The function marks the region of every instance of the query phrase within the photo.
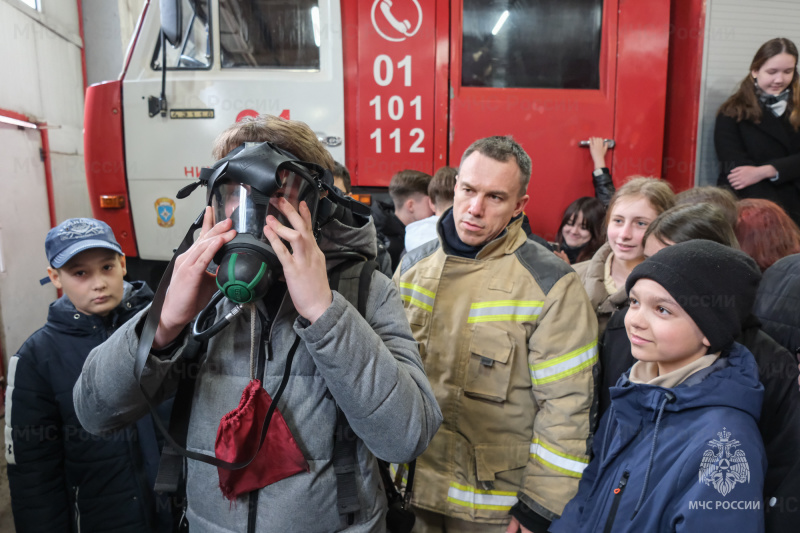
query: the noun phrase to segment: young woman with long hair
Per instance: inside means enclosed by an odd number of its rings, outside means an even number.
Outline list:
[[[720,107],[715,126],[715,146],[720,165],[718,184],[732,187],[740,198],[761,198],[773,201],[785,209],[794,221],[800,225],[800,81],[797,70],[798,50],[793,42],[784,38],[777,38],[764,43],[756,53],[751,63],[749,72],[733,95]]]

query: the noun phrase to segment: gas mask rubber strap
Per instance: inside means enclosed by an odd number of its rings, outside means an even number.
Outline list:
[[[295,340],[288,353],[282,380],[267,413],[263,424],[258,447],[254,455],[247,461],[236,463],[230,463],[219,459],[211,455],[191,451],[176,442],[163,422],[141,380],[145,365],[150,355],[150,351],[159,322],[165,298],[171,279],[176,258],[186,251],[194,242],[193,233],[202,227],[204,211],[198,217],[192,225],[168,265],[156,291],[152,304],[148,312],[139,339],[134,368],[134,375],[149,408],[154,422],[157,427],[174,451],[186,457],[218,467],[233,470],[244,468],[252,462],[258,455],[265,440],[273,413],[281,397],[288,382],[294,356],[300,342],[299,336],[295,336]]]

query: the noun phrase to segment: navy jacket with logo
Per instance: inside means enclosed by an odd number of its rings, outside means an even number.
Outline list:
[[[109,337],[110,333],[149,303],[154,293],[142,282],[126,283],[122,303],[106,317],[80,313],[65,295],[50,305],[47,323],[30,337],[9,362],[9,381],[6,393],[5,448],[16,532],[34,532],[105,531],[140,533],[146,531],[161,531],[172,526],[168,505],[157,506],[151,489],[158,463],[159,450],[152,421],[149,415],[133,425],[104,437],[93,436],[82,427],[75,413],[72,392],[89,352]]]
[[[567,505],[560,519],[554,522],[549,531],[553,533],[596,532],[653,532],[746,531],[750,533],[764,532],[764,505],[762,495],[766,458],[757,423],[763,397],[763,386],[759,383],[756,363],[751,353],[740,344],[735,345],[708,368],[697,372],[675,388],[630,383],[627,372],[611,390],[611,407],[602,417],[593,445],[594,457],[583,474],[577,494]]]

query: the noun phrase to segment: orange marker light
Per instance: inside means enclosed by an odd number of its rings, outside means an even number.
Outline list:
[[[106,209],[120,209],[125,207],[125,197],[122,195],[104,195],[100,197],[100,207]]]

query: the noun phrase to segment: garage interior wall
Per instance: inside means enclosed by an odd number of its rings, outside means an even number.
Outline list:
[[[708,0],[705,36],[705,47],[698,127],[697,160],[695,182],[697,186],[716,184],[719,166],[714,146],[713,135],[716,114],[722,103],[731,95],[748,72],[750,63],[758,48],[765,42],[776,37],[785,37],[800,45],[800,2],[792,0]]]
[[[0,0],[0,69],[8,78],[0,84],[0,109],[28,116],[32,122],[47,123],[56,217],[58,221],[71,217],[91,216],[84,174],[82,130],[83,124],[83,82],[78,2],[61,0],[40,0],[41,10],[32,9],[20,0]],[[0,125],[0,162],[3,185],[0,200],[0,320],[2,326],[2,346],[5,363],[31,333],[45,323],[49,303],[57,296],[52,285],[39,286],[38,280],[46,275],[47,264],[43,243],[50,224],[40,132],[34,129],[23,129],[8,125]]]

